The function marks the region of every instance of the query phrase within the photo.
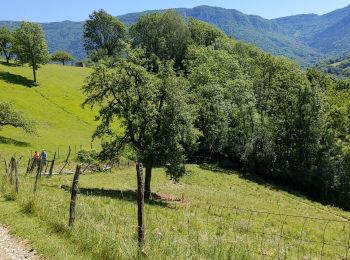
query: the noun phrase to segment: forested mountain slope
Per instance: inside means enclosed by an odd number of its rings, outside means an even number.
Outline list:
[[[203,6],[199,6],[191,9],[180,8],[176,10],[186,18],[193,17],[215,25],[234,38],[254,44],[264,50],[276,55],[284,55],[297,61],[304,66],[311,65],[317,63],[320,59],[345,53],[350,51],[350,6],[321,16],[313,14],[299,15],[270,20],[254,15],[247,15],[236,10],[231,10],[217,7]],[[82,33],[84,22],[80,22],[62,21],[64,22],[46,23],[42,24],[46,34],[50,52],[53,52],[61,49],[69,51],[78,59],[84,59],[86,55],[84,51],[83,44]],[[133,13],[120,16],[119,19],[126,24],[130,25],[135,22],[141,15],[151,12],[162,12],[162,10],[156,10],[137,13]],[[0,26],[17,27],[19,23],[15,22],[3,21]]]

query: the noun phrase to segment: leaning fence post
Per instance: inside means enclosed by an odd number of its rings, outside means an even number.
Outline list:
[[[138,210],[138,243],[139,249],[143,250],[142,249],[144,244],[144,235],[145,231],[144,222],[144,195],[143,174],[143,168],[142,163],[137,163],[136,165],[137,179],[137,190]]]
[[[5,176],[7,179],[8,175],[9,168],[8,165],[7,160],[4,158],[5,168]]]
[[[19,191],[19,180],[18,171],[17,162],[15,158],[13,158],[14,167],[15,177],[15,184],[16,192],[18,195]]]
[[[56,157],[56,151],[53,158],[53,161],[52,159],[50,167],[49,172],[49,176],[52,176],[54,167],[54,165]]]
[[[37,189],[38,181],[41,170],[42,165],[41,164],[41,159],[38,160],[38,164],[37,171],[35,181],[33,192],[36,193]]]
[[[15,160],[12,156],[10,163],[10,169],[11,167],[9,176],[10,178],[10,183],[13,184],[14,167],[14,160]]]
[[[62,174],[62,172],[67,165],[69,160],[69,158],[71,154],[71,148],[69,145],[69,149],[66,160],[65,159],[65,164],[64,165],[59,172],[59,174]]]
[[[73,227],[75,218],[75,209],[77,194],[79,190],[78,187],[79,178],[81,170],[81,166],[79,165],[77,165],[73,180],[71,191],[70,211],[69,218],[69,227]]]
[[[30,158],[29,158],[27,166],[26,173],[27,175],[29,173],[32,159]]]

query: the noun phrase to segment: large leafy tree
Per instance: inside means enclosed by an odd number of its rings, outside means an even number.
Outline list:
[[[136,153],[137,157],[146,167],[145,188],[145,197],[150,199],[152,168],[156,166],[165,166],[168,174],[172,179],[177,180],[184,174],[184,149],[192,145],[196,139],[197,133],[193,125],[193,115],[194,109],[190,104],[186,80],[174,74],[171,62],[161,65],[157,74],[150,72],[149,63],[143,50],[137,49],[128,52],[127,58],[120,60],[113,69],[100,64],[91,75],[83,89],[88,96],[84,104],[97,105],[101,106],[98,118],[101,122],[96,131],[95,136],[111,139],[103,144],[103,155],[114,156],[120,153],[121,149],[127,145],[131,146]],[[114,130],[113,124],[117,119],[124,130],[123,135]]]
[[[40,65],[41,64],[46,64],[49,60],[48,48],[47,45],[42,27],[38,24],[29,22],[22,22],[19,29],[14,32],[14,44],[13,48],[17,58],[21,63],[28,63],[32,68],[33,72],[34,82],[37,82],[36,72]]]
[[[94,11],[89,17],[84,26],[84,45],[86,50],[88,54],[96,56],[96,53],[102,54],[102,53],[108,56],[112,56],[118,53],[121,49],[123,45],[122,43],[126,35],[126,30],[124,25],[116,18],[103,10]]]
[[[153,53],[163,60],[168,60],[172,59],[175,60],[175,66],[180,67],[188,46],[191,40],[191,34],[187,25],[181,16],[174,11],[168,11],[164,13],[160,13],[148,14],[141,17],[138,22],[133,25],[130,29],[131,36],[134,46],[144,47],[148,53]]]
[[[212,45],[217,39],[221,38],[225,38],[227,37],[223,31],[222,31],[218,28],[205,22],[192,18],[190,18],[189,23],[189,29],[191,33],[191,37],[193,42],[197,45],[201,45],[206,46]]]
[[[229,150],[231,155],[239,158],[246,142],[254,130],[254,100],[251,88],[251,81],[245,74],[237,60],[237,56],[229,53],[224,50],[216,50],[212,47],[201,47],[193,46],[189,49],[186,64],[192,89],[199,107],[196,125],[204,134],[200,139],[201,154],[209,156],[213,159],[226,155],[227,157]]]
[[[8,103],[0,102],[0,129],[4,126],[12,126],[18,128],[22,128],[25,132],[30,133],[36,132],[33,123],[25,118],[22,114],[14,110],[12,106]]]
[[[3,54],[5,58],[7,63],[9,63],[9,61],[13,55],[12,50],[13,37],[12,33],[8,28],[4,27],[3,27],[1,28],[0,29],[0,53],[2,53]]]
[[[61,62],[63,66],[64,66],[66,62],[70,61],[74,61],[75,60],[73,56],[69,53],[65,51],[59,51],[51,55],[51,59],[52,61]]]

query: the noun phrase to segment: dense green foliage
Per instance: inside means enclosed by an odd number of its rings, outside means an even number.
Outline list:
[[[180,165],[183,160],[181,153],[185,152],[189,161],[193,156],[216,162],[227,161],[272,180],[298,188],[314,198],[326,203],[333,203],[350,209],[348,188],[350,187],[348,125],[350,120],[349,103],[344,100],[349,91],[349,82],[334,79],[315,70],[304,71],[295,63],[285,58],[275,57],[251,46],[233,40],[212,26],[192,19],[188,22],[182,21],[179,15],[172,12],[158,14],[145,14],[131,29],[131,38],[133,49],[127,49],[113,68],[107,69],[101,62],[96,68],[84,89],[88,96],[87,103],[101,105],[100,116],[101,124],[94,135],[99,137],[118,136],[106,145],[104,151],[115,156],[125,144],[132,144],[138,155],[138,159],[148,166],[162,162],[164,166],[173,165],[168,159],[179,158],[175,162]],[[114,117],[121,119],[125,135],[114,134],[110,126]],[[196,149],[173,149],[184,144],[187,135],[198,139]],[[186,115],[189,108],[195,117],[193,122],[200,135],[186,134],[191,128],[192,122]],[[166,106],[169,110],[162,112],[163,102],[162,97],[169,96],[177,106]],[[174,59],[176,74],[170,73],[171,67],[162,63]],[[172,28],[176,23],[181,33],[165,29],[159,32],[156,28]],[[179,48],[166,48],[177,42],[182,48],[179,56]],[[184,83],[189,84],[188,92],[180,88]],[[147,55],[142,56],[140,47],[144,47]],[[192,107],[186,107],[186,100],[190,100]],[[163,126],[167,126],[167,131],[162,132]],[[184,139],[178,138],[180,133]],[[188,31],[190,39],[186,38]]]
[[[83,88],[88,97],[84,104],[97,105],[102,105],[98,119],[101,123],[94,134],[95,137],[106,137],[111,140],[103,143],[103,149],[102,153],[109,157],[117,156],[127,144],[131,145],[137,157],[146,167],[145,197],[150,198],[150,185],[153,166],[161,165],[167,167],[167,172],[172,179],[177,180],[184,174],[184,145],[190,146],[195,140],[196,131],[193,126],[193,109],[189,103],[189,95],[186,82],[183,78],[176,76],[172,69],[172,64],[159,65],[157,74],[148,71],[152,69],[147,65],[152,62],[147,60],[145,53],[141,49],[129,50],[126,59],[121,59],[114,67],[110,69],[103,65],[98,65],[88,79],[88,83]],[[125,130],[122,134],[113,130],[113,123],[117,118],[121,118],[121,124]]]
[[[10,58],[13,56],[12,50],[13,36],[11,31],[6,27],[1,27],[0,30],[0,54],[2,54],[5,58],[7,63],[9,63]]]
[[[10,104],[6,103],[0,102],[0,129],[1,131],[1,127],[8,126],[10,126],[18,128],[22,128],[25,132],[29,133],[33,133],[35,132],[34,123],[30,121],[25,118],[22,114],[14,110],[13,108]]]
[[[216,27],[207,23],[201,21],[194,18],[190,18],[189,23],[189,29],[191,33],[191,37],[193,42],[197,45],[201,45],[206,46],[212,45],[218,38],[224,38],[226,37],[225,33]]]
[[[145,48],[147,52],[155,54],[162,60],[175,59],[175,66],[180,66],[185,54],[187,46],[190,40],[190,31],[183,18],[174,11],[168,11],[160,14],[156,13],[150,14],[141,17],[130,29],[130,32],[133,44],[136,46]]]
[[[270,53],[277,55],[283,55],[298,61],[298,63],[304,66],[315,64],[321,59],[330,56],[336,56],[350,50],[349,43],[349,15],[350,9],[349,7],[332,12],[321,16],[313,15],[301,15],[271,20],[265,19],[258,16],[246,15],[238,11],[206,6],[200,6],[192,9],[177,9],[175,10],[185,17],[192,17],[207,22],[220,28],[228,35],[240,40],[251,43]],[[86,56],[83,45],[83,32],[84,22],[75,22],[65,21],[63,22],[42,24],[46,34],[50,52],[54,52],[60,50],[66,50],[73,54],[77,59],[84,59]],[[161,11],[146,12],[127,14],[118,18],[128,26],[134,24],[142,15]],[[0,22],[0,26],[5,26],[11,28],[19,27],[17,22]]]
[[[59,51],[51,55],[51,60],[57,62],[61,62],[63,66],[64,66],[66,62],[70,61],[74,61],[75,60],[73,56],[69,53],[65,51]]]
[[[38,24],[27,22],[22,22],[20,28],[14,32],[13,41],[13,51],[16,55],[17,60],[22,63],[28,63],[32,67],[34,79],[34,82],[37,82],[36,73],[37,69],[39,68],[40,64],[44,64],[48,62],[49,58],[48,49],[44,33],[41,26]]]
[[[122,47],[122,41],[125,36],[125,26],[116,18],[111,15],[106,13],[103,9],[99,11],[94,11],[89,17],[84,26],[84,46],[88,54],[98,60],[104,55],[110,56],[114,55],[120,51]]]

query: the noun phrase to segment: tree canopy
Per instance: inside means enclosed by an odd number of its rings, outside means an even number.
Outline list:
[[[187,89],[188,85],[183,78],[176,77],[172,69],[172,63],[166,63],[162,65],[160,71],[156,74],[148,71],[146,64],[147,58],[142,49],[129,50],[127,59],[122,59],[114,68],[108,68],[102,64],[98,66],[88,79],[88,83],[83,88],[88,97],[84,104],[101,105],[99,116],[101,122],[94,135],[99,137],[108,136],[112,139],[103,144],[104,151],[110,155],[117,155],[128,144],[132,146],[138,158],[146,167],[145,197],[150,198],[150,187],[152,168],[158,165],[165,166],[170,177],[176,180],[184,173],[184,145],[191,146],[195,140],[196,132],[193,125],[193,110],[189,102],[189,98]],[[118,119],[126,131],[121,135],[113,131],[112,122]]]
[[[84,45],[87,52],[90,55],[96,56],[97,53],[100,56],[106,55],[108,56],[112,56],[118,53],[122,49],[123,43],[122,43],[125,38],[126,34],[126,30],[124,24],[122,23],[116,18],[103,10],[94,11],[89,17],[84,26]]]
[[[9,61],[13,55],[12,45],[13,43],[13,35],[11,31],[6,27],[2,27],[1,29],[0,27],[0,53],[4,55],[5,58],[7,63],[9,63]]]
[[[35,132],[34,123],[30,121],[25,118],[22,114],[14,110],[12,106],[8,103],[0,102],[0,131],[2,126],[12,126],[18,128],[22,128],[25,132],[29,133],[33,133]]]
[[[75,60],[73,56],[69,53],[65,51],[57,51],[57,52],[51,55],[51,59],[52,61],[61,62],[63,66],[64,66],[66,62],[70,61],[74,61]]]
[[[181,16],[174,11],[168,11],[164,13],[160,13],[148,14],[141,17],[138,22],[131,26],[130,30],[132,41],[135,46],[141,47],[146,49],[148,53],[152,53],[158,56],[162,60],[168,60],[173,59],[175,62],[175,66],[180,66],[186,52],[188,44],[190,43],[191,37],[190,31],[187,25]]]
[[[191,37],[193,42],[197,45],[209,46],[213,44],[219,38],[225,38],[227,37],[225,33],[218,28],[214,26],[196,19],[192,18],[190,18],[189,23],[189,29],[191,33]]]
[[[29,22],[22,22],[20,28],[14,32],[14,38],[13,49],[17,59],[22,63],[28,63],[32,68],[33,72],[34,82],[37,82],[36,71],[39,68],[40,64],[46,64],[49,60],[48,48],[47,45],[42,27],[38,24]]]

